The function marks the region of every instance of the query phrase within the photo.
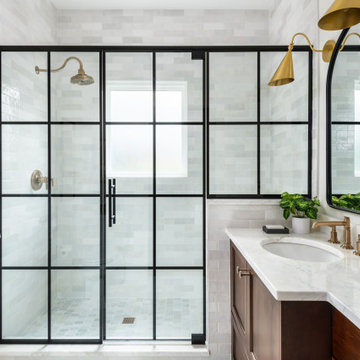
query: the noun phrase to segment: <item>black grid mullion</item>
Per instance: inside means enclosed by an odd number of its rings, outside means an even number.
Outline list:
[[[47,91],[48,129],[48,177],[50,186],[48,186],[48,341],[51,341],[51,280],[51,234],[52,236],[51,225],[51,178],[52,174],[51,169],[51,72],[47,70]],[[51,54],[48,50],[47,57],[47,69],[50,70],[51,68]]]
[[[47,121],[3,121],[2,124],[5,125],[47,125],[50,123]],[[60,121],[55,121],[51,122],[51,125],[100,125],[100,122],[95,122],[75,121],[66,121],[68,122]]]
[[[99,251],[100,255],[100,298],[99,337],[101,342],[106,338],[106,331],[105,320],[106,316],[105,291],[105,282],[106,272],[105,268],[106,264],[106,253],[105,249],[106,227],[106,182],[105,155],[105,123],[106,109],[105,79],[106,73],[105,52],[99,52],[99,80],[100,84],[99,89],[99,106],[100,128],[100,247]]]
[[[2,202],[2,173],[3,175],[2,168],[2,99],[2,62],[2,52],[0,52],[0,342],[3,338],[2,333],[3,314],[2,303]]]
[[[203,59],[203,99],[202,97],[203,105],[203,130],[202,128],[203,144],[202,148],[203,156],[203,169],[202,173],[203,179],[202,183],[203,189],[203,225],[202,229],[203,251],[203,262],[202,266],[203,274],[203,332],[205,339],[207,334],[206,323],[207,325],[206,318],[207,320],[206,312],[207,308],[206,299],[206,273],[207,269],[206,258],[206,210],[207,178],[207,169],[206,165],[207,161],[207,145],[208,141],[207,136],[207,124],[209,104],[208,101],[209,93],[208,89],[209,79],[207,75],[209,67],[209,53],[205,51]]]
[[[308,62],[308,190],[308,195],[311,199],[312,195],[312,127],[313,123],[312,119],[313,115],[313,52],[311,51],[307,54],[309,55]]]
[[[153,52],[152,57],[152,79],[153,101],[153,196],[154,194],[153,201],[153,340],[156,340],[156,312],[157,308],[156,299],[156,246],[156,239],[157,235],[156,228],[156,192],[156,124],[156,63],[156,52]]]
[[[258,52],[257,55],[257,195],[261,195],[261,175],[260,177],[261,171],[261,128],[260,124],[261,120],[261,59],[260,52]]]

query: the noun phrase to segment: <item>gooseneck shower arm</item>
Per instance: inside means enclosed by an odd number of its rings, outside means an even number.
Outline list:
[[[50,73],[51,72],[57,72],[65,68],[67,64],[70,60],[75,60],[79,63],[79,67],[78,72],[77,74],[71,77],[70,81],[72,84],[83,85],[90,85],[94,83],[94,78],[91,76],[86,74],[83,67],[83,62],[79,58],[74,56],[70,56],[64,61],[63,65],[58,68],[54,69],[50,69]],[[47,69],[42,69],[38,67],[40,66],[35,66],[35,71],[37,75],[41,72],[48,72],[49,70]]]
[[[74,60],[78,61],[80,66],[79,70],[85,71],[83,69],[83,65],[82,61],[78,57],[72,56],[70,57],[69,57],[64,61],[63,65],[56,69],[52,69],[49,71],[53,72],[57,72],[65,68],[67,64],[70,60]],[[35,66],[35,70],[36,74],[39,74],[41,72],[46,72],[49,70],[47,69],[42,69],[38,67],[40,66]]]

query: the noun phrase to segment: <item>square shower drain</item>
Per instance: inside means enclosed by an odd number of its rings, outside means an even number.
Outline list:
[[[126,317],[124,318],[123,319],[122,324],[134,324],[135,320],[135,318],[133,317]]]

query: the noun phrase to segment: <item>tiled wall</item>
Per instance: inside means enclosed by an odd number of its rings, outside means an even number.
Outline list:
[[[6,210],[3,214],[3,240],[4,260],[9,265],[42,265],[46,262],[47,226],[47,205],[45,199],[8,198],[3,204]],[[38,53],[25,54],[14,53],[3,56],[3,113],[5,121],[46,121],[46,83],[36,75],[34,69],[35,65],[46,67],[46,55]],[[6,138],[3,144],[3,162],[5,181],[2,189],[8,193],[33,193],[30,184],[31,171],[40,168],[46,176],[46,152],[47,144],[41,126],[30,127],[26,125],[9,125],[3,128]],[[19,45],[56,44],[56,11],[49,1],[37,0],[28,1],[16,0],[0,0],[0,44],[5,45]],[[3,311],[9,315],[4,320],[4,336],[12,337],[17,336],[28,337],[32,335],[20,332],[30,323],[41,314],[45,312],[47,307],[46,300],[47,285],[46,272],[37,271],[25,273],[20,271],[14,272],[7,271],[3,276],[4,288]],[[40,336],[46,334],[46,320],[41,326]],[[22,255],[17,251],[13,251],[15,247],[23,249]],[[25,292],[33,295],[25,298],[21,295]],[[17,226],[19,219],[22,219],[22,227]],[[31,308],[31,312],[23,310]]]
[[[56,23],[56,10],[49,0],[33,0],[29,1],[19,0],[0,0],[0,43],[3,45],[26,45],[57,44],[56,34],[57,30]]]
[[[315,48],[320,48],[324,44],[319,44],[319,32],[317,24],[319,17],[318,1],[310,0],[293,1],[285,0],[276,0],[272,11],[270,11],[269,26],[269,43],[274,44],[288,45],[292,37],[295,33],[302,32],[306,34]],[[318,169],[319,165],[318,160],[318,127],[319,105],[319,91],[317,78],[316,76],[319,72],[319,64],[318,60],[319,54],[314,53],[313,68],[314,79],[313,80],[313,125],[312,129],[313,147],[313,153],[312,162],[313,166],[312,181],[312,185],[313,195],[318,194]],[[295,81],[301,80],[302,72],[297,71],[297,60],[294,55],[294,61]],[[307,45],[306,41],[301,35],[295,38],[295,45]],[[285,91],[290,88],[288,86],[279,91]],[[332,34],[329,38],[336,38]],[[329,7],[332,1],[329,1]]]
[[[213,10],[140,10],[96,11],[74,11],[64,10],[58,12],[58,35],[60,44],[97,44],[120,45],[141,45],[145,44],[152,45],[198,45],[205,44],[216,45],[263,44],[268,44],[268,11],[247,11],[233,10],[229,11]]]

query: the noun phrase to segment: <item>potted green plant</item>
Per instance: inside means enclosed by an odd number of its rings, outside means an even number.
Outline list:
[[[283,215],[285,219],[289,218],[290,214],[292,214],[292,230],[294,233],[303,234],[310,232],[310,219],[317,219],[318,211],[317,206],[320,206],[320,202],[317,198],[311,199],[299,194],[291,194],[284,192],[281,196],[280,206],[283,210]]]

